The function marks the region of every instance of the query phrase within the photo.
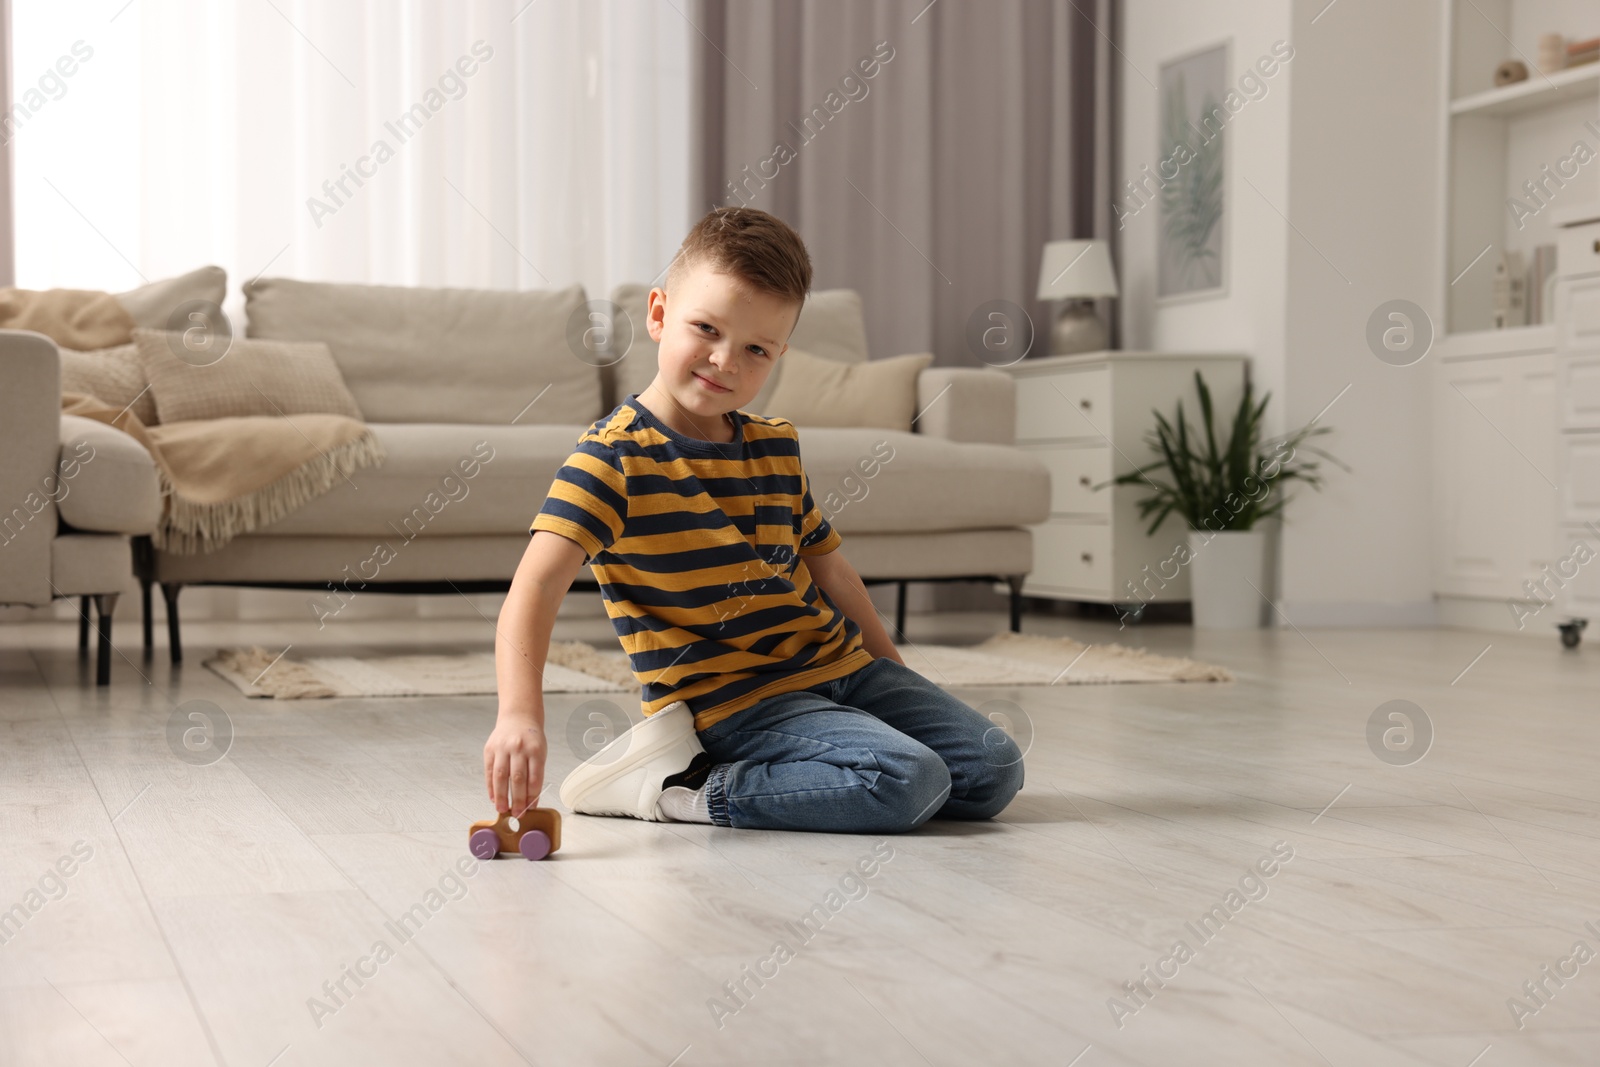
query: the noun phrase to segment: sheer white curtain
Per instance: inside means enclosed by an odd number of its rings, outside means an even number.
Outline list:
[[[259,274],[384,284],[528,289],[581,284],[595,297],[622,281],[650,280],[665,267],[693,219],[689,189],[691,6],[646,0],[421,0],[357,3],[338,0],[103,0],[65,5],[28,0],[14,10],[13,100],[25,105],[13,132],[18,286],[121,290],[214,262],[228,269],[231,310],[240,284]]]

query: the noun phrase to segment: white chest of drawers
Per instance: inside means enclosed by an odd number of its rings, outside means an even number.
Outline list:
[[[1193,374],[1201,372],[1211,392],[1220,435],[1230,427],[1242,393],[1247,356],[1109,351],[1025,360],[1004,368],[1017,379],[1016,446],[1035,454],[1052,472],[1052,500],[1048,520],[1034,527],[1034,566],[1023,586],[1024,595],[1114,604],[1189,600],[1188,576],[1184,568],[1164,564],[1187,538],[1187,527],[1179,515],[1170,515],[1154,537],[1146,535],[1148,520],[1140,520],[1137,503],[1151,491],[1143,485],[1094,486],[1157,461],[1145,436],[1155,428],[1153,408],[1171,419],[1181,397],[1187,419],[1199,425],[1200,407]],[[1163,471],[1151,476],[1165,482]]]

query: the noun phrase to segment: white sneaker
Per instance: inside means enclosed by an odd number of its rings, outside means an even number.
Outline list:
[[[696,754],[703,752],[694,727],[693,715],[686,703],[678,700],[640,722],[577,767],[562,783],[558,796],[572,811],[583,814],[633,817],[650,821],[664,821],[656,806],[666,777],[687,769]]]

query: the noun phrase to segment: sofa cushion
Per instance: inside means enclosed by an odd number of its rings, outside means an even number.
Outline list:
[[[916,412],[918,374],[933,361],[930,352],[852,364],[820,358],[792,345],[779,360],[787,367],[763,414],[786,419],[799,427],[872,427],[910,431]]]
[[[1029,452],[1002,445],[961,443],[915,433],[869,428],[800,429],[800,446],[812,498],[825,517],[847,537],[856,532],[890,533],[994,528],[1041,523],[1049,513],[1050,475],[1045,465]]]
[[[61,415],[60,420],[61,452],[53,488],[61,520],[78,531],[148,534],[154,531],[161,512],[162,499],[154,460],[144,446],[132,436],[102,422],[76,415]],[[115,585],[97,591],[115,591]]]
[[[1024,575],[1033,570],[1034,552],[1032,531],[1025,528],[1011,527],[990,529],[950,531],[922,531],[915,533],[856,533],[843,547],[851,564],[865,579],[926,578],[968,576],[980,571],[996,575]]]
[[[373,424],[373,429],[389,458],[380,466],[351,475],[354,485],[342,484],[280,521],[255,532],[264,536],[326,535],[382,538],[397,552],[418,535],[524,533],[582,432],[583,427],[408,424]],[[1005,446],[962,444],[900,431],[858,428],[801,430],[801,449],[814,501],[847,538],[852,531],[902,532],[996,528],[1043,521],[1049,505],[1049,471],[1030,454]]]
[[[182,346],[181,333],[140,328],[133,331],[139,354],[162,423],[221,418],[319,413],[340,415],[360,421],[362,416],[325,344],[318,342],[296,342],[235,338],[224,355],[213,362],[193,364],[175,354]]]
[[[249,337],[326,342],[366,420],[373,423],[466,424],[585,425],[602,415],[599,371],[568,348],[568,322],[587,302],[581,285],[557,291],[507,291],[360,285],[263,278],[244,285]]]
[[[396,549],[418,535],[524,533],[539,509],[560,465],[569,457],[584,427],[574,426],[408,423],[371,423],[372,429],[387,457],[380,466],[363,471],[283,519],[255,532],[270,536],[311,535],[382,537]]]
[[[799,348],[821,358],[848,363],[865,362],[868,358],[864,318],[860,297],[854,290],[836,289],[810,292],[789,341],[790,348]],[[615,288],[610,299],[629,320],[632,328],[632,344],[615,369],[617,391],[614,401],[642,391],[655,379],[659,344],[651,340],[645,327],[650,286],[630,283]],[[766,410],[782,374],[785,361],[781,356],[763,387],[745,410],[758,414],[783,414]]]
[[[162,280],[116,295],[117,299],[130,314],[136,326],[159,329],[168,329],[177,324],[170,322],[173,312],[187,302],[204,301],[219,309],[226,297],[226,272],[219,266],[206,266],[176,277]]]

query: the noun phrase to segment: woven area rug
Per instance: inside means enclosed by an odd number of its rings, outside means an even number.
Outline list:
[[[1234,678],[1226,669],[1182,658],[1163,656],[1118,645],[1086,645],[1068,638],[1052,638],[1004,631],[975,646],[909,644],[897,647],[909,667],[948,688],[1015,685],[1071,685],[1168,682],[1228,682]],[[235,685],[247,696],[286,699],[397,696],[486,695],[496,693],[495,663],[492,652],[439,655],[291,657],[258,647],[223,648],[203,664]],[[640,688],[621,649],[602,651],[582,642],[552,642],[544,673],[544,692],[625,692]]]

